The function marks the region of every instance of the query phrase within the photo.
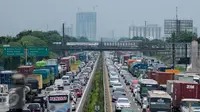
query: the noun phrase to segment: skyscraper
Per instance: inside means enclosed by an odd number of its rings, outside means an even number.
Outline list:
[[[145,37],[149,39],[161,39],[161,27],[160,27],[156,24],[150,24],[146,26],[130,26],[129,29],[129,36],[130,38],[135,37]]]
[[[71,23],[71,26],[67,27],[66,30],[66,35],[71,36],[72,38],[73,34],[73,25]]]
[[[86,37],[90,40],[96,40],[96,12],[78,12],[76,15],[76,37],[82,37],[80,36]]]
[[[169,37],[174,31],[175,33],[177,29],[179,31],[177,32],[182,31],[187,31],[194,32],[193,29],[193,20],[178,20],[178,21],[174,19],[168,19],[164,20],[164,31],[165,37]]]

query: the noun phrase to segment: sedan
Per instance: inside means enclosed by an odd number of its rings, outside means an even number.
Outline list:
[[[122,92],[122,94],[126,95],[125,89],[123,88],[116,88],[114,92]]]
[[[117,88],[123,88],[123,85],[120,83],[116,83],[112,85],[113,89],[113,93],[116,89]]]
[[[42,112],[43,111],[39,103],[31,103],[27,105],[27,109],[31,110],[33,112]]]
[[[127,95],[123,93],[125,92],[121,92],[117,91],[118,92],[114,92],[112,96],[112,100],[113,102],[117,101],[118,98],[122,96],[123,96]]]
[[[119,100],[116,101],[116,106],[115,107],[116,111],[120,111],[124,108],[130,108],[131,106],[131,104],[129,100],[128,99],[128,98],[123,97],[122,99],[121,97],[117,99]]]

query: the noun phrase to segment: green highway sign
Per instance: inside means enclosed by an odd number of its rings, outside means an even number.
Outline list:
[[[28,56],[49,56],[49,51],[48,47],[29,47],[28,50]]]
[[[24,56],[24,48],[20,47],[3,47],[3,56]]]

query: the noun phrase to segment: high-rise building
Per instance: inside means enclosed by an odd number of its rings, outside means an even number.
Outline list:
[[[68,27],[66,29],[66,35],[73,37],[73,25],[72,25]]]
[[[86,37],[90,40],[96,40],[96,12],[78,12],[76,15],[76,36],[78,37],[82,37],[80,36]]]
[[[181,31],[189,31],[193,32],[193,20],[179,20],[167,19],[165,20],[164,21],[164,31],[165,37],[169,37],[172,33],[178,31],[178,32]]]
[[[193,27],[193,32],[196,34],[198,34],[197,27]]]
[[[149,24],[146,26],[130,26],[129,29],[129,36],[130,38],[138,36],[141,37],[145,37],[149,39],[161,39],[161,27],[157,26],[159,25],[153,24]]]

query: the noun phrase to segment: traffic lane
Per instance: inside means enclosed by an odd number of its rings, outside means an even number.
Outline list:
[[[129,100],[131,103],[131,108],[134,109],[138,109],[135,111],[140,112],[141,112],[141,110],[139,106],[135,103],[134,98],[130,90],[131,89],[127,89],[130,87],[126,86],[125,82],[124,84],[124,79],[121,77],[120,76],[120,81],[122,84],[126,92],[126,95]],[[115,112],[115,107],[116,103],[114,101],[112,104],[113,112]],[[110,89],[110,93],[112,96],[113,91],[112,93],[113,89],[111,87]]]

